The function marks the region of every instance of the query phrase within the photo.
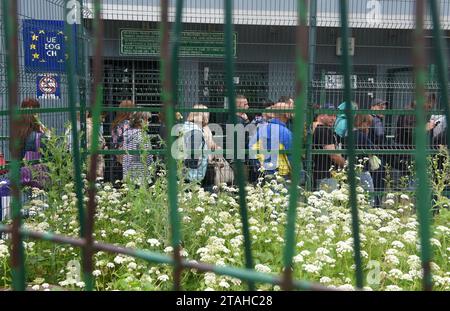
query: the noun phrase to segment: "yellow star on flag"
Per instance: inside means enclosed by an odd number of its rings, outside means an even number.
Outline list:
[[[45,34],[45,31],[43,30],[39,30],[39,34]]]
[[[33,59],[39,59],[39,55],[40,56],[38,53],[34,53],[33,55],[32,53]]]
[[[38,41],[39,36],[38,36],[35,34],[33,34],[32,39],[34,41]]]
[[[63,31],[58,31],[57,34],[60,35],[64,35]]]
[[[36,50],[36,45],[35,44],[31,44],[30,46],[30,50]]]

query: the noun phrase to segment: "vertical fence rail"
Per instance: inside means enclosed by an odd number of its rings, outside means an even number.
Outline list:
[[[226,78],[226,86],[229,105],[229,114],[230,120],[233,125],[237,125],[235,93],[234,80],[233,82],[234,73],[233,38],[233,23],[232,19],[233,11],[233,0],[225,0],[225,28]],[[251,247],[251,240],[249,230],[245,188],[244,175],[244,166],[242,160],[237,155],[237,132],[234,130],[233,147],[233,158],[235,162],[235,173],[237,180],[239,191],[239,202],[244,240],[245,262],[246,269],[253,269],[253,261]],[[249,282],[249,290],[254,290],[255,287],[253,282]]]
[[[82,167],[81,160],[80,149],[78,144],[79,136],[77,126],[77,88],[78,82],[75,77],[76,69],[76,56],[74,41],[74,31],[73,29],[74,25],[67,17],[65,20],[65,32],[67,36],[67,47],[68,59],[66,63],[66,70],[68,94],[69,110],[71,126],[71,134],[73,162],[73,170],[75,182],[75,189],[77,201],[78,218],[80,225],[80,237],[85,237],[85,214],[84,207],[83,182],[80,168]],[[66,0],[65,3],[66,12],[65,16],[70,16],[72,8],[69,4],[70,1]]]
[[[309,24],[308,39],[309,51],[308,49],[309,57],[309,67],[307,84],[308,82],[308,88],[313,86],[312,82],[314,79],[317,50],[317,0],[309,0]],[[313,92],[310,92],[306,106],[307,110],[302,113],[306,114],[306,141],[304,153],[305,154],[306,164],[304,169],[307,177],[305,187],[307,191],[311,191],[312,187],[312,155],[311,151],[313,143],[312,129],[312,125],[314,117],[314,112],[312,108],[313,104]]]
[[[308,76],[308,39],[307,16],[308,9],[306,0],[298,0],[297,4],[298,18],[296,45],[296,92],[294,108],[294,125],[293,142],[302,142],[304,135],[305,108],[307,104]],[[292,289],[293,271],[293,259],[295,248],[295,228],[299,191],[298,187],[300,180],[300,172],[302,168],[301,162],[302,158],[302,143],[296,143],[292,151],[292,171],[289,204],[287,215],[286,238],[283,261],[284,267],[284,276],[283,289],[288,290]]]
[[[347,0],[340,0],[341,38],[342,36],[342,60],[341,60],[344,78],[344,91],[345,113],[347,121],[348,135],[348,177],[350,189],[349,198],[349,202],[351,210],[354,254],[355,266],[356,285],[359,289],[363,287],[363,276],[360,247],[359,223],[356,190],[355,161],[355,136],[353,132],[353,122],[354,124],[351,98],[351,84],[350,80],[351,62],[348,50],[348,40],[349,36],[348,21],[348,15]]]
[[[429,3],[433,26],[434,49],[437,66],[438,79],[440,87],[441,103],[443,103],[446,120],[450,120],[450,103],[448,93],[448,65],[446,53],[447,49],[443,34],[441,30],[438,3],[436,0],[430,0]],[[425,290],[432,290],[432,280],[430,267],[428,265],[428,274],[425,270],[427,259],[431,262],[430,230],[429,228],[430,220],[429,222],[430,215],[429,211],[423,210],[421,212],[424,222],[421,226],[421,240],[422,264],[424,267],[424,271],[423,286]],[[450,137],[450,127],[447,125],[447,137]],[[450,149],[450,145],[446,147]]]
[[[103,79],[103,22],[101,18],[101,0],[94,0],[94,20],[95,48],[93,66],[93,73],[94,79],[92,89],[91,105],[92,121],[92,125],[90,153],[90,158],[88,170],[88,200],[85,237],[85,249],[83,253],[83,269],[85,284],[85,289],[89,291],[93,290],[94,286],[94,279],[92,274],[93,268],[93,245],[94,219],[96,207],[96,185],[98,161],[98,151],[100,127],[100,116],[102,108],[103,96],[103,87],[102,83]]]
[[[17,0],[3,0],[3,11],[6,54],[7,72],[8,100],[10,123],[10,148],[12,159],[10,167],[10,172],[12,199],[12,251],[11,258],[12,286],[14,290],[23,291],[26,285],[25,276],[24,251],[21,234],[20,232],[22,219],[21,210],[21,200],[20,171],[21,153],[18,140],[15,134],[20,124],[20,117],[18,109],[19,68],[18,59],[18,21]]]
[[[169,211],[169,215],[171,227],[171,234],[173,251],[174,267],[173,273],[175,290],[181,290],[181,277],[182,269],[180,252],[181,246],[181,241],[180,224],[177,205],[178,196],[177,195],[177,169],[175,160],[171,153],[173,142],[173,138],[171,135],[171,131],[174,124],[174,99],[173,94],[177,92],[177,73],[171,80],[171,65],[173,66],[173,71],[178,70],[177,62],[179,45],[179,36],[181,31],[182,1],[177,0],[176,25],[176,34],[172,57],[173,63],[171,64],[169,45],[169,27],[168,14],[169,0],[161,0],[161,23],[160,27],[161,45],[161,56],[160,60],[161,64],[161,80],[163,84],[162,93],[162,100],[165,111],[166,123],[166,138],[168,142],[166,149],[166,158],[168,169],[168,185],[169,189],[168,193]],[[175,95],[175,99],[179,98]]]
[[[430,265],[431,257],[429,241],[430,236],[429,229],[430,222],[429,221],[431,193],[430,188],[429,177],[427,173],[427,163],[426,140],[427,136],[425,128],[426,124],[425,97],[426,69],[425,49],[424,26],[424,0],[416,0],[416,15],[415,40],[413,54],[415,72],[416,94],[416,146],[416,155],[415,155],[418,186],[416,190],[417,202],[417,210],[419,222],[419,229],[421,245],[421,256],[423,272],[423,286],[424,290],[432,290]]]
[[[449,120],[450,114],[450,104],[448,92],[448,64],[446,52],[447,48],[442,31],[441,30],[438,3],[436,0],[429,0],[431,14],[433,26],[434,48],[434,53],[437,65],[438,80],[439,82],[441,93],[441,101],[443,104],[445,113],[447,120]],[[450,126],[447,126],[447,137],[450,137]],[[450,145],[448,145],[449,151],[450,149]]]

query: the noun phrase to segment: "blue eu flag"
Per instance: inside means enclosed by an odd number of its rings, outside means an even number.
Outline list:
[[[61,72],[65,70],[65,64],[68,57],[66,46],[67,37],[64,31],[64,21],[42,20],[35,20],[31,19],[23,21],[23,29],[25,66],[26,70],[32,71],[57,72]],[[74,32],[76,26],[74,24]]]

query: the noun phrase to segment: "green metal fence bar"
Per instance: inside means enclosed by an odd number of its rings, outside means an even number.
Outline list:
[[[79,104],[80,118],[80,129],[82,133],[86,133],[86,111],[87,91],[89,87],[89,80],[84,78],[84,87],[83,97],[80,92]],[[82,69],[83,75],[81,76],[88,77],[88,66],[89,62],[88,49],[85,48],[86,39],[86,30],[84,26],[80,24],[80,27],[83,33],[82,38],[77,39],[77,43],[81,48],[82,53],[81,59]],[[80,145],[82,149],[87,150],[87,139],[86,135],[82,135],[80,141]],[[83,10],[84,4],[83,0],[80,0],[80,10],[79,12],[80,16],[80,20],[83,16]],[[81,166],[86,162],[86,158],[84,155],[81,159]],[[84,60],[88,64],[85,65],[83,63]]]
[[[309,62],[308,87],[312,85],[309,81],[313,82],[315,71],[315,67],[317,51],[317,0],[310,0],[309,17],[309,36],[308,40],[309,48]],[[307,109],[304,113],[306,114],[306,137],[304,149],[305,149],[306,166],[305,169],[307,176],[312,176],[312,153],[311,153],[313,142],[313,137],[312,126],[314,118],[313,103],[313,95],[310,91],[307,103]],[[312,189],[312,178],[307,178],[305,187],[307,191]]]
[[[182,267],[197,270],[201,272],[214,272],[214,273],[238,278],[242,280],[251,281],[276,285],[282,285],[283,279],[269,274],[257,272],[252,269],[247,269],[232,267],[222,267],[204,263],[194,262],[187,260],[182,260]],[[148,262],[173,265],[174,263],[173,257],[156,252],[144,250],[139,250],[102,243],[95,242],[93,246],[95,251],[102,251],[114,254],[121,254],[144,260]],[[57,243],[81,247],[85,244],[85,240],[60,235],[49,232],[39,232],[31,231],[23,228],[19,231],[23,237],[39,240],[49,241]],[[332,289],[315,283],[299,280],[294,280],[293,287],[300,290],[315,290],[328,291]],[[0,225],[0,232],[12,232],[11,226]]]
[[[167,133],[166,138],[168,144],[166,150],[166,161],[168,169],[168,188],[169,216],[171,227],[171,235],[173,251],[174,267],[173,273],[174,281],[174,290],[181,290],[181,277],[182,269],[180,252],[181,250],[181,241],[180,224],[178,212],[177,179],[177,168],[175,160],[171,153],[173,142],[173,138],[170,133],[174,123],[174,100],[173,93],[177,92],[177,85],[178,75],[176,74],[171,78],[171,65],[174,71],[178,69],[177,63],[179,47],[179,37],[181,30],[182,1],[177,1],[176,24],[176,41],[173,50],[172,59],[173,63],[171,64],[169,45],[169,31],[168,12],[169,0],[161,0],[161,56],[160,60],[161,66],[161,80],[163,84],[162,95],[162,99],[166,114],[166,123]]]
[[[416,190],[417,202],[416,201],[419,224],[419,229],[421,245],[421,256],[423,272],[423,277],[422,281],[424,290],[432,290],[431,268],[430,264],[431,256],[429,240],[430,236],[429,228],[430,224],[429,220],[431,208],[431,195],[429,179],[427,172],[427,155],[425,151],[426,145],[426,132],[425,128],[426,124],[425,101],[426,65],[425,55],[424,20],[424,0],[416,0],[416,19],[414,52],[414,61],[416,89],[416,151],[415,160],[418,186]]]
[[[432,17],[433,27],[434,47],[435,57],[437,65],[437,70],[439,83],[441,92],[441,96],[447,120],[449,120],[450,114],[450,103],[448,93],[448,63],[446,53],[447,49],[443,34],[441,30],[439,13],[438,4],[436,0],[429,0],[431,17]],[[447,125],[447,137],[450,137],[450,127]],[[450,144],[449,146],[448,146],[450,151]]]
[[[304,132],[304,114],[307,103],[308,77],[308,46],[306,43],[308,39],[307,16],[308,9],[306,0],[298,0],[297,4],[298,20],[296,46],[296,85],[295,108],[294,123],[293,142],[303,142]],[[300,182],[300,172],[302,168],[301,160],[302,154],[302,143],[295,143],[292,152],[290,197],[287,215],[286,240],[283,259],[284,271],[284,276],[283,289],[288,290],[292,288],[293,259],[295,248],[295,228],[297,211],[298,195],[298,186]]]
[[[80,140],[76,126],[77,122],[77,111],[79,111],[79,107],[77,107],[77,81],[75,78],[76,69],[75,62],[76,55],[74,43],[73,25],[66,20],[65,25],[65,30],[67,37],[67,47],[68,59],[66,67],[68,95],[70,121],[72,125],[71,127],[72,141],[73,141],[72,148],[74,167],[74,173],[77,202],[78,215],[80,223],[80,235],[83,236],[85,228],[85,222],[83,202],[83,185],[80,168],[81,164],[80,150],[76,143]],[[70,13],[70,8],[68,5],[69,0],[66,0],[66,15]]]
[[[348,179],[350,188],[349,197],[349,204],[351,209],[352,219],[353,244],[354,250],[355,269],[356,283],[356,287],[361,288],[363,287],[363,276],[360,245],[359,226],[358,212],[356,192],[355,159],[355,136],[353,132],[353,117],[351,101],[351,84],[350,79],[351,63],[348,48],[348,37],[349,39],[347,0],[340,0],[341,38],[342,36],[342,60],[341,60],[344,77],[344,101],[346,102],[345,109],[345,113],[347,121],[348,135],[347,134],[348,144]]]
[[[93,126],[92,126],[90,150],[90,158],[88,170],[88,201],[87,208],[86,229],[84,237],[86,242],[83,254],[83,271],[85,283],[85,289],[90,292],[94,287],[94,279],[92,274],[93,268],[93,241],[94,219],[96,207],[96,185],[98,161],[98,151],[100,127],[100,117],[103,99],[103,84],[102,86],[103,77],[103,22],[101,18],[101,5],[100,0],[94,0],[94,21],[95,47],[93,67],[93,72],[94,80],[91,101]]]
[[[12,286],[14,290],[22,291],[26,288],[24,258],[24,249],[20,232],[22,219],[21,210],[21,201],[20,194],[21,190],[20,181],[20,164],[21,153],[18,139],[16,135],[13,135],[9,143],[12,157],[10,174],[12,198],[12,245],[11,260]],[[16,133],[20,123],[20,117],[17,112],[19,79],[18,62],[18,31],[17,8],[17,0],[3,0],[5,46],[6,50],[7,77],[8,91],[8,100],[10,123],[10,135]]]
[[[75,63],[76,65],[75,59],[77,56],[75,50],[74,41],[73,24],[69,24],[69,20],[65,18],[65,32],[67,36],[67,47],[68,59],[66,63],[66,67],[68,94],[68,98],[70,113],[72,144],[73,168],[75,183],[75,189],[77,201],[78,217],[80,224],[80,237],[84,237],[86,233],[83,188],[83,184],[80,167],[82,167],[80,150],[78,145],[79,137],[77,127],[77,88],[78,82],[75,78],[76,68]],[[66,0],[65,6],[66,8],[65,16],[69,16],[71,7],[70,8],[68,0]],[[82,256],[84,256],[84,250],[82,250]]]
[[[229,107],[229,115],[231,123],[235,125],[237,124],[235,90],[233,79],[234,75],[233,36],[232,14],[233,6],[233,0],[225,0],[225,41],[226,59],[226,84]],[[247,209],[246,204],[246,197],[244,177],[244,166],[242,160],[237,155],[237,133],[235,130],[233,142],[235,167],[235,173],[237,180],[239,191],[239,202],[244,240],[245,262],[246,269],[254,269],[251,247],[251,242],[249,230]],[[255,290],[254,282],[250,281],[249,284],[249,290]]]

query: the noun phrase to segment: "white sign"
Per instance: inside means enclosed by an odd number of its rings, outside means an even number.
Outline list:
[[[326,75],[325,76],[325,89],[344,89],[344,76],[342,75],[332,74],[328,74]],[[354,89],[358,88],[357,87],[357,75],[351,75],[350,78],[351,87]]]
[[[355,50],[355,39],[356,38],[352,37],[348,39],[348,52],[350,56],[354,56]],[[340,37],[337,38],[336,47],[336,54],[337,56],[341,56],[342,54],[342,38]]]

